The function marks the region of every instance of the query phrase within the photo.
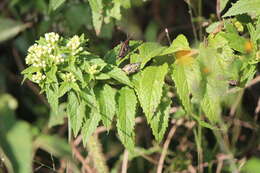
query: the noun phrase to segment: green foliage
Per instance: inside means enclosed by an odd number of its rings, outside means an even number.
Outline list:
[[[113,120],[113,118],[116,112],[116,103],[115,98],[116,92],[113,88],[106,84],[101,87],[99,87],[95,88],[96,93],[98,102],[99,102],[100,112],[102,121],[106,128],[110,128],[111,124]]]
[[[142,4],[142,1],[119,0],[107,1],[98,0],[80,1],[75,2],[62,0],[45,2],[44,0],[26,4],[20,9],[23,0],[14,0],[9,2],[14,10],[29,11],[37,3],[37,8],[35,21],[40,20],[39,29],[20,34],[13,44],[25,47],[30,44],[35,35],[41,35],[49,30],[62,31],[64,35],[75,35],[71,37],[63,37],[55,33],[48,33],[41,37],[29,49],[25,61],[28,66],[22,73],[24,77],[40,87],[41,93],[45,94],[50,107],[49,127],[61,124],[68,118],[68,134],[70,141],[80,133],[84,146],[87,146],[88,154],[92,154],[93,150],[101,148],[92,135],[101,123],[112,133],[116,131],[122,144],[129,152],[129,161],[141,156],[154,163],[154,161],[145,155],[161,151],[160,146],[150,149],[141,149],[134,145],[143,145],[139,137],[139,132],[135,133],[135,118],[144,116],[156,141],[155,145],[162,141],[168,129],[169,120],[188,117],[188,121],[195,120],[195,126],[190,127],[196,136],[196,145],[200,145],[198,141],[203,139],[201,127],[206,127],[218,134],[219,127],[223,131],[223,112],[227,111],[223,104],[226,98],[230,96],[230,90],[235,91],[243,90],[256,73],[259,60],[260,19],[256,19],[259,14],[259,0],[246,1],[242,0],[237,1],[223,17],[235,16],[246,13],[251,15],[246,23],[238,17],[214,23],[205,30],[210,34],[204,36],[204,41],[191,47],[186,37],[181,34],[176,37],[168,47],[159,43],[130,40],[126,55],[122,59],[118,55],[122,44],[118,44],[112,50],[107,50],[109,41],[114,45],[118,40],[108,40],[119,35],[112,29],[124,30],[121,19],[125,15],[132,19],[132,13],[125,13],[121,10]],[[11,101],[0,108],[3,114],[0,123],[0,150],[7,159],[6,166],[9,172],[31,172],[33,153],[32,148],[40,148],[57,157],[67,158],[72,163],[70,146],[59,137],[31,131],[31,126],[26,122],[15,119]],[[5,19],[0,21],[0,42],[12,38],[31,25]],[[146,24],[145,39],[149,41],[155,41],[157,33],[160,29],[157,20]],[[130,68],[132,64],[138,64],[135,68],[133,73],[129,73],[125,70],[126,66]],[[222,11],[227,4],[227,0],[220,0],[220,10]],[[171,169],[177,170],[176,165],[189,165],[189,162],[182,164],[183,160],[178,161]],[[205,21],[201,15],[193,21],[200,23]],[[85,32],[89,39],[83,35],[79,36],[73,34]],[[106,167],[100,167],[101,172],[109,172]],[[97,35],[90,34],[93,27]],[[98,162],[98,156],[94,160],[95,167]],[[96,45],[96,41],[100,41],[103,45]],[[230,82],[236,82],[235,86],[231,86]],[[107,145],[115,144],[107,140]],[[195,14],[200,10],[193,8]],[[45,12],[48,6],[50,13]],[[14,144],[18,140],[21,145]],[[165,5],[164,1],[159,4]],[[65,16],[65,21],[61,14]],[[173,98],[168,96],[173,94]],[[174,112],[172,116],[169,112]],[[101,164],[105,164],[104,159]],[[40,124],[45,122],[36,122]],[[196,146],[200,148],[205,146]],[[133,26],[129,24],[129,28]]]
[[[135,94],[133,90],[127,87],[123,87],[118,93],[119,94],[118,99],[118,108],[117,117],[118,115],[117,124],[117,128],[119,136],[120,139],[127,149],[131,151],[134,149],[134,143],[135,145],[134,138],[134,133],[135,117],[135,113],[137,101]]]
[[[241,0],[237,1],[234,5],[233,3],[233,6],[222,16],[225,17],[233,16],[246,13],[252,14],[258,16],[256,15],[260,15],[259,8],[260,10],[260,1],[258,0],[249,0],[251,1],[245,0]]]
[[[149,124],[160,102],[162,94],[162,88],[164,83],[164,79],[167,72],[168,67],[167,64],[163,64],[165,65],[158,66],[154,66],[148,67],[141,72],[141,73],[136,75],[133,80],[134,84],[134,87],[138,96],[139,101],[147,119],[147,120]]]
[[[165,133],[168,126],[170,105],[171,103],[170,99],[165,96],[167,94],[166,90],[164,90],[164,94],[161,100],[161,102],[158,107],[157,111],[151,120],[151,126],[153,134],[154,135],[156,140],[160,143],[163,138]]]

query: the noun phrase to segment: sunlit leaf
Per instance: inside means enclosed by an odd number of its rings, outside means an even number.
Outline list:
[[[105,127],[109,128],[112,122],[113,118],[113,117],[115,114],[116,105],[115,98],[116,91],[108,85],[107,84],[101,87],[96,88],[97,101],[99,102],[100,112],[102,121],[105,126]]]
[[[117,128],[120,140],[121,140],[125,147],[131,151],[134,147],[134,138],[135,112],[137,100],[135,94],[133,90],[127,87],[123,87],[119,92],[118,105],[118,111]]]
[[[136,90],[141,106],[146,116],[148,123],[150,122],[160,102],[162,94],[162,89],[164,82],[164,78],[167,73],[168,67],[167,63],[163,65],[157,67],[155,66],[148,67],[144,69],[141,73],[136,75],[133,80],[135,90]]]

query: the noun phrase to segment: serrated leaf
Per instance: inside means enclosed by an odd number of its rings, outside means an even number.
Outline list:
[[[93,25],[95,29],[96,34],[99,35],[99,33],[100,33],[103,21],[103,14],[102,16],[103,9],[103,5],[102,0],[89,0],[89,2],[92,12],[92,19]]]
[[[54,126],[63,124],[64,122],[64,118],[67,117],[66,108],[67,107],[66,103],[61,103],[58,108],[58,113],[55,117],[55,114],[54,116],[52,111],[50,114],[50,115],[48,123],[48,127],[50,128]]]
[[[83,119],[85,115],[85,104],[81,101],[80,101],[75,92],[71,91],[70,93],[69,91],[68,97],[67,112],[70,124],[70,126],[72,129],[74,133],[74,136],[78,136],[77,135],[82,126]]]
[[[246,53],[245,49],[247,40],[243,37],[239,36],[238,34],[228,33],[221,33],[221,36],[228,40],[229,44],[229,46],[235,50],[240,52],[242,53]]]
[[[180,34],[182,35],[178,35],[176,39],[174,39],[171,45],[161,53],[161,56],[174,53],[181,50],[190,50],[189,44],[187,39],[184,35]]]
[[[31,26],[31,24],[29,23],[24,24],[20,22],[11,20],[6,18],[0,17],[0,43],[9,39],[15,36],[20,32]]]
[[[163,65],[159,66],[151,66],[146,68],[140,73],[135,76],[134,77],[133,81],[135,90],[136,90],[141,106],[146,116],[148,122],[149,124],[155,112],[160,101],[162,94],[162,88],[164,84],[164,78],[167,73],[168,67],[167,63]]]
[[[181,100],[184,107],[187,112],[190,113],[192,112],[192,108],[191,103],[189,96],[190,96],[191,90],[189,86],[188,77],[189,79],[188,73],[186,72],[189,67],[186,66],[181,64],[177,64],[179,63],[176,61],[173,66],[173,69],[172,78],[175,84],[175,86],[177,90],[177,94],[179,95],[180,99]]]
[[[204,97],[201,104],[201,107],[204,112],[206,116],[212,123],[219,122],[220,118],[221,109],[220,104],[220,100],[217,98],[213,98],[208,95],[208,92]]]
[[[23,74],[27,74],[30,73],[28,74],[34,73],[40,71],[41,68],[40,67],[30,66],[29,67],[25,69],[20,73]]]
[[[133,90],[127,87],[123,87],[119,92],[118,105],[118,111],[117,128],[120,140],[121,140],[124,145],[128,150],[132,151],[134,147],[134,138],[135,112],[137,101],[135,94]]]
[[[51,115],[54,116],[58,116],[58,111],[59,103],[58,96],[59,92],[58,89],[58,84],[53,84],[51,85],[46,87],[46,94],[48,102],[51,108]]]
[[[246,13],[258,15],[260,14],[260,0],[240,0],[238,1],[234,4],[232,6],[223,16],[223,17],[227,17],[237,15]]]
[[[58,97],[62,97],[63,95],[69,91],[70,91],[71,87],[71,86],[70,82],[62,82],[60,87],[59,88],[59,92]]]
[[[160,55],[162,51],[166,49],[167,48],[163,47],[157,43],[153,42],[149,42],[142,44],[139,48],[139,55],[142,62],[141,65],[141,70],[145,65],[146,63],[154,57]]]
[[[57,82],[56,71],[57,73],[57,66],[52,66],[52,68],[47,72],[46,73],[46,80],[48,83]]]
[[[62,5],[66,0],[50,0],[50,5],[49,3],[50,10],[54,11]]]
[[[162,140],[166,130],[168,126],[169,115],[170,105],[171,102],[169,98],[162,98],[162,100],[158,107],[158,109],[154,116],[153,117],[150,124],[151,124],[152,131],[154,136],[155,136],[156,141],[159,142]],[[167,100],[164,100],[165,99]]]
[[[108,85],[106,84],[102,87],[101,87],[94,89],[96,90],[95,94],[96,93],[97,100],[99,103],[101,117],[102,121],[106,128],[109,128],[112,122],[113,118],[113,117],[115,114],[116,105],[115,98],[116,91]]]
[[[101,117],[100,113],[96,110],[92,108],[91,111],[90,115],[86,118],[81,131],[83,143],[84,147],[85,146],[89,138],[93,133],[96,129],[101,119]]]
[[[107,75],[116,80],[119,82],[122,82],[120,83],[125,84],[131,87],[132,87],[132,84],[125,72],[121,69],[115,66],[114,66],[111,68],[113,69],[108,72],[107,71]]]

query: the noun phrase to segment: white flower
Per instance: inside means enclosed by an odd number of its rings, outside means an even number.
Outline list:
[[[67,82],[76,82],[75,76],[70,72],[68,73],[63,74],[63,80]]]
[[[51,32],[52,33],[47,33],[44,35],[47,42],[51,44],[55,43],[59,41],[59,37],[60,37],[57,33]]]
[[[37,74],[32,75],[32,81],[36,83],[39,83],[46,78],[46,76],[39,72],[35,73]]]

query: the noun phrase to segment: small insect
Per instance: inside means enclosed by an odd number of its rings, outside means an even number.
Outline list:
[[[127,54],[130,49],[129,44],[130,37],[128,37],[127,40],[124,41],[121,46],[118,56],[120,58],[124,58]]]
[[[142,62],[136,62],[138,63],[133,63],[125,65],[122,69],[125,73],[126,71],[126,75],[127,73],[128,75],[136,72],[139,70],[141,63]]]

